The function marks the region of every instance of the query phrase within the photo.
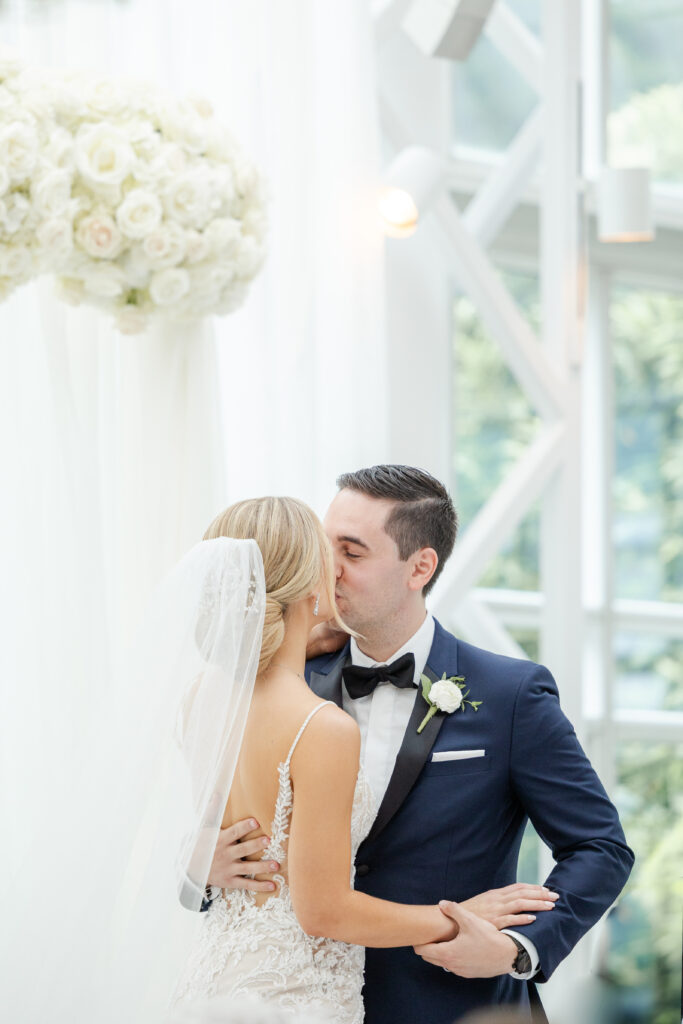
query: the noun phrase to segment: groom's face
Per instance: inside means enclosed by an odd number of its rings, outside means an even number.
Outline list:
[[[351,628],[362,633],[366,629],[389,620],[402,609],[412,592],[408,584],[411,576],[411,562],[401,561],[396,543],[384,530],[384,524],[393,506],[393,501],[373,498],[350,489],[342,489],[331,504],[325,517],[324,526],[333,548],[336,574],[335,594],[339,613]]]

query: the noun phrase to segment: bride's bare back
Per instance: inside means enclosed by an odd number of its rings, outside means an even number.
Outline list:
[[[322,702],[311,692],[302,688],[301,681],[288,670],[274,667],[269,674],[268,686],[256,686],[251,705],[237,767],[222,822],[222,827],[227,829],[233,822],[254,816],[263,826],[248,834],[247,840],[263,837],[263,850],[267,848],[270,836],[268,831],[273,820],[279,785],[278,767],[285,761],[299,729],[309,713]],[[255,893],[257,906],[279,893],[279,887],[276,883],[276,893]],[[275,869],[267,862],[263,873],[254,872],[256,879],[266,881]],[[277,872],[288,880],[288,867],[286,859]],[[257,853],[243,859],[261,862],[262,853]]]

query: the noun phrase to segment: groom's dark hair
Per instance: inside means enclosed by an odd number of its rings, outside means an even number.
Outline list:
[[[435,477],[423,470],[409,466],[384,464],[343,474],[337,478],[337,488],[353,490],[375,498],[390,500],[396,502],[384,525],[385,532],[397,543],[400,560],[405,561],[416,551],[424,547],[434,548],[438,557],[438,564],[435,572],[423,591],[426,595],[434,585],[453,549],[458,525],[457,514],[447,490]]]

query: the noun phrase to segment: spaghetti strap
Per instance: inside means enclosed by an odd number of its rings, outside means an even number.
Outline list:
[[[295,749],[305,729],[310,721],[316,713],[326,706],[335,703],[332,701],[325,701],[312,709],[302,724],[290,748],[285,764],[287,768],[288,768]]]

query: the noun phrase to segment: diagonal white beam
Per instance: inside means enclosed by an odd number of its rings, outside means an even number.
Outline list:
[[[527,119],[506,152],[504,162],[493,170],[472,199],[463,215],[463,223],[483,247],[488,247],[495,238],[516,205],[534,170],[541,153],[543,124],[542,109],[539,105]]]
[[[511,535],[531,507],[540,497],[551,480],[564,455],[565,431],[563,424],[557,423],[544,429],[508,474],[472,522],[462,540],[456,546],[455,551],[434,588],[431,607],[438,613],[453,608],[477,582],[492,559]]]
[[[505,3],[499,0],[485,26],[484,31],[488,38],[526,81],[540,94],[542,90],[543,49],[539,39]]]
[[[410,144],[407,140],[411,139],[411,134],[406,123],[405,114],[399,113],[396,106],[391,97],[380,86],[379,95],[379,109],[382,132],[397,153],[402,149]]]
[[[534,406],[545,419],[551,420],[562,414],[564,406],[564,396],[559,378],[540,345],[534,333],[476,239],[467,230],[449,195],[444,192],[435,203],[434,210],[454,259],[453,273],[476,305],[486,328],[499,345],[511,370]]]
[[[402,19],[414,0],[387,0],[383,4],[380,0],[372,5],[372,12],[375,42],[378,46],[382,46],[386,41],[394,36],[401,28]]]
[[[476,592],[470,592],[454,611],[450,619],[458,635],[462,635],[471,643],[505,656],[527,660],[529,656],[511,635],[497,616],[477,599]]]

